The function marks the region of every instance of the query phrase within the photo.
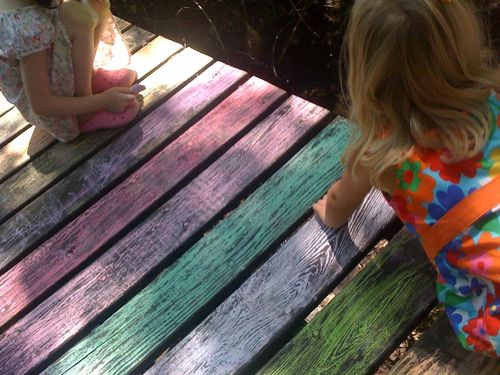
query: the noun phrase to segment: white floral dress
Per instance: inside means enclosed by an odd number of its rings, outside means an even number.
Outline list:
[[[53,9],[47,9],[34,5],[12,10],[0,11],[0,89],[7,100],[15,105],[28,122],[43,129],[60,141],[68,142],[76,138],[79,134],[76,117],[66,118],[49,118],[36,115],[32,110],[23,87],[19,61],[26,56],[45,50],[48,54],[48,71],[51,94],[59,96],[74,96],[74,81],[72,65],[72,45],[63,23],[59,19],[57,6]],[[94,65],[111,69],[119,69],[129,64],[130,55],[120,33],[111,16],[103,34],[95,60]]]

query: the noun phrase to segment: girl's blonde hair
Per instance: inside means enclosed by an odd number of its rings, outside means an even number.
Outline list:
[[[348,69],[347,83],[350,108],[350,118],[359,128],[356,139],[347,150],[344,159],[352,170],[355,179],[358,166],[370,169],[372,185],[380,186],[381,174],[389,167],[401,162],[413,146],[417,145],[424,148],[447,148],[453,161],[470,158],[482,150],[490,132],[489,113],[486,102],[489,95],[500,86],[499,70],[488,66],[482,57],[484,45],[483,29],[472,3],[467,0],[356,0],[352,10],[345,41]]]

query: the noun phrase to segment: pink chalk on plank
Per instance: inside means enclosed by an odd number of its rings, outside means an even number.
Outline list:
[[[77,218],[22,260],[5,274],[0,276],[0,327],[25,308],[68,272],[76,267],[132,221],[146,208],[167,192],[220,147],[248,126],[271,105],[285,95],[283,91],[257,78],[252,78],[244,84],[210,113],[142,167],[133,173],[122,183],[88,209]]]

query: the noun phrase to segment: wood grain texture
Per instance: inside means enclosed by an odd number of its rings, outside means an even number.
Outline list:
[[[13,108],[13,105],[7,101],[2,93],[0,93],[0,116],[2,116],[11,109]]]
[[[41,129],[29,126],[26,130],[13,139],[0,150],[0,183],[2,183],[25,165],[31,160],[35,158],[42,152],[57,142],[50,134]]]
[[[132,55],[129,67],[137,72],[137,80],[142,81],[147,76],[167,62],[183,49],[182,45],[160,36],[158,36],[148,43],[137,52]],[[185,70],[189,70],[196,65],[196,60],[206,59],[205,56],[190,49],[186,49],[186,53],[194,62],[191,66],[187,66]],[[177,74],[175,67],[169,67]],[[145,96],[144,92],[140,94]]]
[[[48,188],[83,161],[102,147],[123,130],[123,129],[99,132],[79,137],[71,144],[58,143],[46,152],[33,163],[28,165],[12,177],[0,184],[0,224],[30,201]],[[167,93],[173,89],[167,86],[177,86],[192,76],[212,60],[203,55],[186,51],[183,55],[179,55],[180,60],[194,58],[196,62],[191,70],[181,67],[187,74],[180,75],[173,80],[168,80],[166,87],[159,88],[149,85],[144,94],[144,104],[142,112],[146,112],[160,99],[160,95],[151,95],[160,91]],[[144,64],[144,60],[151,55],[151,48],[140,51],[132,62],[131,67],[138,67],[138,74],[143,76],[158,65],[158,61],[166,60],[182,47],[177,44],[163,39],[161,44],[155,43],[152,47],[161,58],[152,59],[148,64]],[[156,79],[163,77],[161,73],[156,74]],[[180,67],[179,61],[171,62]],[[179,82],[179,78],[184,80]]]
[[[257,78],[251,78],[211,112],[117,187],[16,265],[6,273],[0,277],[0,327],[31,303],[55,283],[70,272],[128,225],[196,168],[205,162],[214,153],[235,137],[278,100],[285,95],[283,91]]]
[[[124,32],[127,30],[131,27],[132,27],[132,24],[129,22],[116,16],[113,16],[113,18],[115,22],[118,29],[122,31],[120,32]]]
[[[295,322],[302,320],[311,305],[340,281],[340,276],[355,265],[357,258],[368,251],[370,243],[377,240],[380,232],[394,216],[392,211],[379,192],[372,192],[346,225],[339,230],[333,230],[320,225],[316,217],[311,218],[280,247],[276,253],[202,323],[177,345],[159,358],[147,374],[235,374],[254,360],[257,355],[267,348]]]
[[[338,121],[335,126],[330,126],[306,146],[290,161],[264,183],[237,208],[131,300],[67,353],[56,363],[47,369],[47,373],[56,372],[121,374],[132,370],[153,351],[158,350],[164,340],[171,338],[179,327],[201,312],[203,307],[276,241],[301,217],[310,209],[310,204],[326,190],[330,181],[341,174],[339,156],[348,139],[347,125]]]
[[[0,118],[0,148],[4,146],[23,132],[31,127],[23,117],[19,111],[15,110],[14,113],[10,113],[9,116],[3,117]],[[154,35],[148,32],[135,28],[124,34],[126,44],[132,53],[136,52],[142,46],[154,37]],[[3,95],[0,95],[0,113],[13,112],[9,110],[14,107],[4,99]],[[121,31],[125,31],[128,27],[125,23],[119,23],[118,26]],[[0,180],[2,176],[0,172]],[[1,149],[0,152],[4,152]]]
[[[155,38],[155,34],[148,31],[140,28],[134,25],[130,28],[123,35],[126,44],[130,52],[130,53],[134,53],[146,45],[150,41]]]
[[[3,147],[19,134],[26,130],[30,126],[22,116],[20,112],[15,108],[13,108],[0,117],[0,147]]]
[[[58,226],[62,221],[89,202],[96,194],[116,176],[111,171],[122,168],[122,173],[126,171],[126,165],[118,164],[118,160],[125,162],[125,155],[128,162],[137,163],[140,158],[131,154],[152,139],[151,148],[157,145],[200,111],[222,96],[243,74],[217,64],[199,77],[173,98],[169,100],[157,114],[146,118],[127,130],[127,135],[102,150],[100,156],[89,160],[31,202],[14,216],[0,226],[0,272],[26,249],[37,245],[37,241]],[[210,63],[211,59],[188,48],[141,82],[148,87],[144,95],[145,111],[162,101],[170,93]],[[117,130],[99,132],[82,137],[73,144],[72,153],[66,149],[64,144],[54,146],[49,150],[52,154],[45,152],[33,166],[47,165],[47,174],[52,167],[50,161],[61,157],[62,153],[70,154],[67,163],[79,156],[78,152],[84,153],[93,148],[95,144],[102,144],[103,139],[112,137],[111,133],[116,134]],[[170,131],[160,130],[166,123]],[[162,133],[161,137],[156,138],[155,131]],[[202,95],[210,95],[212,85],[214,97]],[[26,184],[27,188],[36,189],[32,185]],[[41,183],[40,178],[35,180],[37,184]],[[13,203],[3,203],[11,207]],[[126,130],[120,129],[118,135]],[[123,150],[118,154],[118,147]],[[45,165],[42,160],[48,160]]]
[[[436,375],[487,375],[500,374],[500,361],[495,358],[491,358],[480,354],[467,351],[462,348],[455,334],[447,317],[443,315],[426,331],[421,339],[413,345],[407,354],[396,363],[389,373],[389,375],[415,375],[419,374]]]
[[[47,133],[42,130],[30,127],[7,144],[4,148],[0,149],[0,183],[35,158],[42,152],[58,142]],[[140,81],[149,74],[166,61],[173,55],[181,50],[182,46],[178,44],[161,37],[157,37],[132,56],[130,68],[136,70],[138,75],[137,81]],[[65,148],[71,147],[71,145],[59,146]],[[80,151],[75,154],[81,155]],[[94,148],[88,149],[93,150]]]
[[[303,329],[269,362],[259,374],[364,374],[371,373],[376,365],[400,342],[418,321],[435,299],[434,275],[417,240],[403,230],[390,241],[389,246],[372,261]]]
[[[312,110],[315,106],[295,97],[287,102],[236,144],[225,154],[204,171],[193,181],[159,209],[145,222],[135,229],[105,253],[94,263],[8,330],[0,339],[0,365],[6,368],[29,368],[44,359],[67,339],[74,335],[114,302],[156,265],[169,256],[218,213],[247,186],[261,174],[306,133],[311,130],[312,120],[324,115],[324,110],[316,110],[307,118],[301,117],[301,109]]]

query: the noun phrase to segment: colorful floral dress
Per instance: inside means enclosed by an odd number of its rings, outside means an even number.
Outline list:
[[[65,142],[71,141],[79,135],[76,118],[49,118],[36,115],[32,110],[23,87],[19,61],[25,57],[44,50],[48,51],[48,72],[51,94],[59,96],[74,96],[74,81],[72,65],[72,44],[64,25],[59,19],[58,8],[47,9],[34,5],[12,10],[0,11],[0,86],[2,93],[9,102],[14,104],[28,122],[43,129],[59,140]],[[110,69],[119,69],[129,64],[130,56],[124,41],[112,18],[110,18],[105,28],[96,56],[94,65]],[[97,16],[89,4],[89,9]]]
[[[483,217],[442,249],[434,259],[434,264],[437,271],[437,291],[438,299],[443,305],[461,344],[467,349],[500,357],[500,205]],[[422,152],[416,151],[398,167],[398,186],[391,198],[391,204],[408,229],[417,235],[421,235],[455,205],[477,189],[489,182],[500,174],[500,102],[497,95],[491,95],[487,101],[491,112],[491,135],[481,154],[469,160],[453,164],[444,163],[441,158],[442,152],[436,151]]]

